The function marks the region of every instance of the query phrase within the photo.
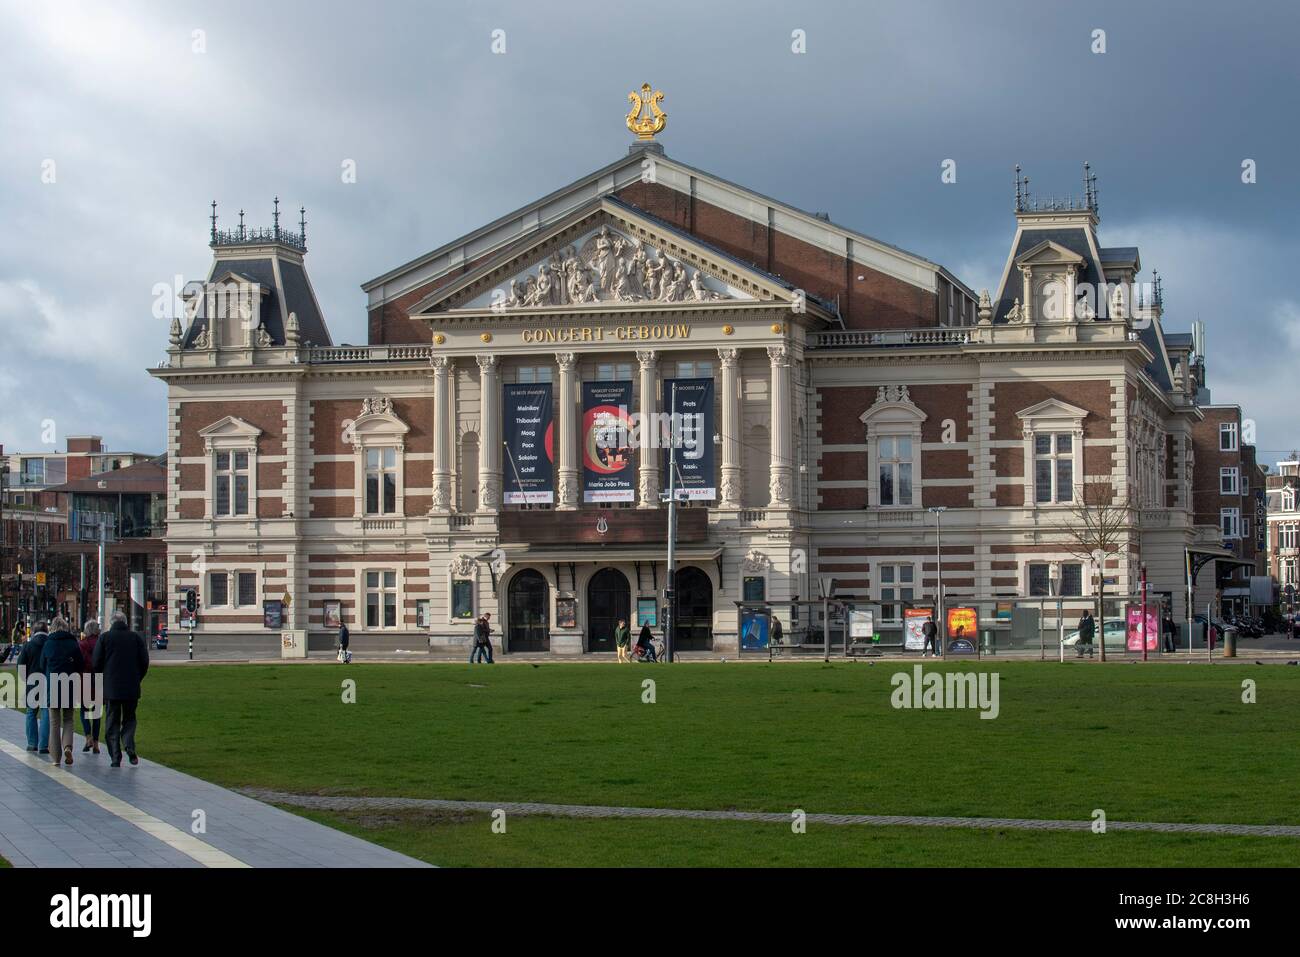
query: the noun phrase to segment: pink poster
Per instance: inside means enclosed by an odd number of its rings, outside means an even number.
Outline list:
[[[1141,653],[1143,637],[1145,633],[1147,651],[1157,651],[1160,632],[1159,609],[1158,603],[1149,603],[1147,607],[1146,626],[1144,630],[1142,623],[1142,605],[1129,605],[1127,611],[1127,650]]]

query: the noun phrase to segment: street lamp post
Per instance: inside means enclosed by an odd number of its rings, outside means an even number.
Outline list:
[[[676,428],[675,406],[676,383],[672,384],[670,394],[669,435],[669,475],[667,529],[667,555],[665,579],[665,594],[664,609],[665,651],[669,664],[675,660],[675,591],[676,481],[675,449],[678,436]]]
[[[944,506],[931,506],[927,510],[936,517],[936,603],[937,609],[936,632],[940,637],[939,643],[940,655],[943,657],[946,639],[946,630],[944,626],[944,599],[942,569],[941,536],[941,516],[948,508]]]

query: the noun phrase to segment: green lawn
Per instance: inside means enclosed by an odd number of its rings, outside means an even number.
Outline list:
[[[750,810],[1087,819],[1100,807],[1111,820],[1300,824],[1300,670],[1278,666],[1010,662],[930,665],[927,670],[984,670],[1000,674],[1000,716],[984,721],[977,711],[895,710],[890,677],[912,665],[816,662],[795,664],[597,665],[289,665],[158,667],[149,674],[140,711],[139,749],[150,758],[227,786],[258,786],[291,792]],[[477,818],[395,818],[376,827],[374,816],[326,814],[322,819],[438,863],[681,863],[1296,864],[1300,841],[1183,835],[996,832],[823,826],[795,838],[787,827],[741,823],[513,818],[508,836],[493,835]],[[1258,704],[1241,703],[1243,679],[1258,682]],[[643,704],[641,681],[656,680],[657,704]],[[356,680],[356,704],[341,702],[343,680]]]
[[[487,814],[327,813],[297,810],[305,816],[429,862],[448,867],[729,867],[733,866],[790,867],[1160,867],[1295,867],[1300,856],[1300,842],[1277,839],[1178,834],[1041,832],[1008,830],[809,825],[806,834],[796,835],[786,825],[682,820],[581,820],[547,817],[511,817],[503,834],[493,833]]]
[[[1112,819],[1300,824],[1300,670],[1277,667],[1007,663],[982,668],[1000,672],[1001,712],[997,720],[981,720],[976,711],[895,710],[890,703],[892,664],[792,665],[566,665],[471,667],[467,665],[251,666],[156,668],[149,676],[141,709],[140,748],[152,758],[228,786],[256,785],[298,792],[710,808],[1086,819],[1099,807]],[[1240,703],[1243,677],[1258,681],[1258,704]],[[657,680],[657,704],[641,704],[644,678]],[[343,679],[356,679],[357,703],[340,702]]]

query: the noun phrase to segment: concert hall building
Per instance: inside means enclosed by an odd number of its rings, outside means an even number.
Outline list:
[[[1191,336],[1165,335],[1158,287],[1139,305],[1111,288],[1141,283],[1138,249],[1102,246],[1091,178],[1080,200],[1037,204],[1017,185],[1013,238],[997,291],[979,296],[940,264],[675,160],[643,134],[624,157],[368,282],[368,343],[336,346],[306,273],[305,227],[219,230],[214,208],[209,275],[187,293],[185,317],[173,323],[167,361],[150,372],[167,385],[168,571],[173,627],[189,587],[200,593],[199,636],[274,640],[288,656],[329,650],[341,619],[359,648],[432,652],[467,648],[476,616],[490,611],[498,648],[560,656],[611,650],[614,620],[663,622],[668,470],[659,437],[663,413],[678,413],[695,442],[679,454],[673,483],[685,490],[677,515],[678,650],[733,654],[739,650],[737,601],[817,597],[819,577],[834,576],[837,596],[875,605],[878,630],[898,629],[902,605],[936,593],[936,524],[941,521],[943,586],[948,601],[1091,594],[1096,580],[1064,530],[1075,502],[1094,485],[1124,510],[1120,544],[1104,563],[1111,593],[1135,594],[1140,562],[1181,621],[1186,612],[1185,549],[1232,558],[1219,527],[1198,525],[1192,499],[1194,436],[1205,364]]]

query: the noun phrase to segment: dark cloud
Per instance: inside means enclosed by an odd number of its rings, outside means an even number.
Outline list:
[[[1039,195],[1079,193],[1083,159],[1099,172],[1105,244],[1140,244],[1144,265],[1166,276],[1166,325],[1177,330],[1206,321],[1215,400],[1244,402],[1265,448],[1298,445],[1290,358],[1300,345],[1300,295],[1294,288],[1294,105],[1300,12],[1279,3],[1094,3],[1083,5],[985,2],[620,4],[567,1],[555,4],[340,3],[8,4],[0,53],[0,386],[0,438],[11,447],[36,447],[45,417],[65,432],[102,432],[115,447],[163,448],[163,389],[141,370],[162,358],[167,322],[152,315],[156,286],[205,272],[208,201],[217,198],[226,225],[244,208],[253,224],[269,221],[272,196],[309,208],[309,269],[337,342],[365,338],[364,281],[605,164],[626,150],[625,92],[646,79],[665,89],[670,122],[663,141],[672,156],[942,262],[976,288],[996,283],[1011,238],[1011,166],[1020,161]],[[1258,162],[1259,183],[1240,183],[1243,158]],[[957,161],[957,184],[939,183],[944,159]],[[1094,29],[1106,30],[1106,54],[1090,52]],[[795,29],[806,31],[807,54],[790,52]],[[356,161],[357,183],[341,182],[341,163]],[[490,52],[495,29],[505,30],[506,54]],[[40,179],[45,160],[55,161],[56,183]],[[193,53],[194,30],[203,30],[207,52]]]

